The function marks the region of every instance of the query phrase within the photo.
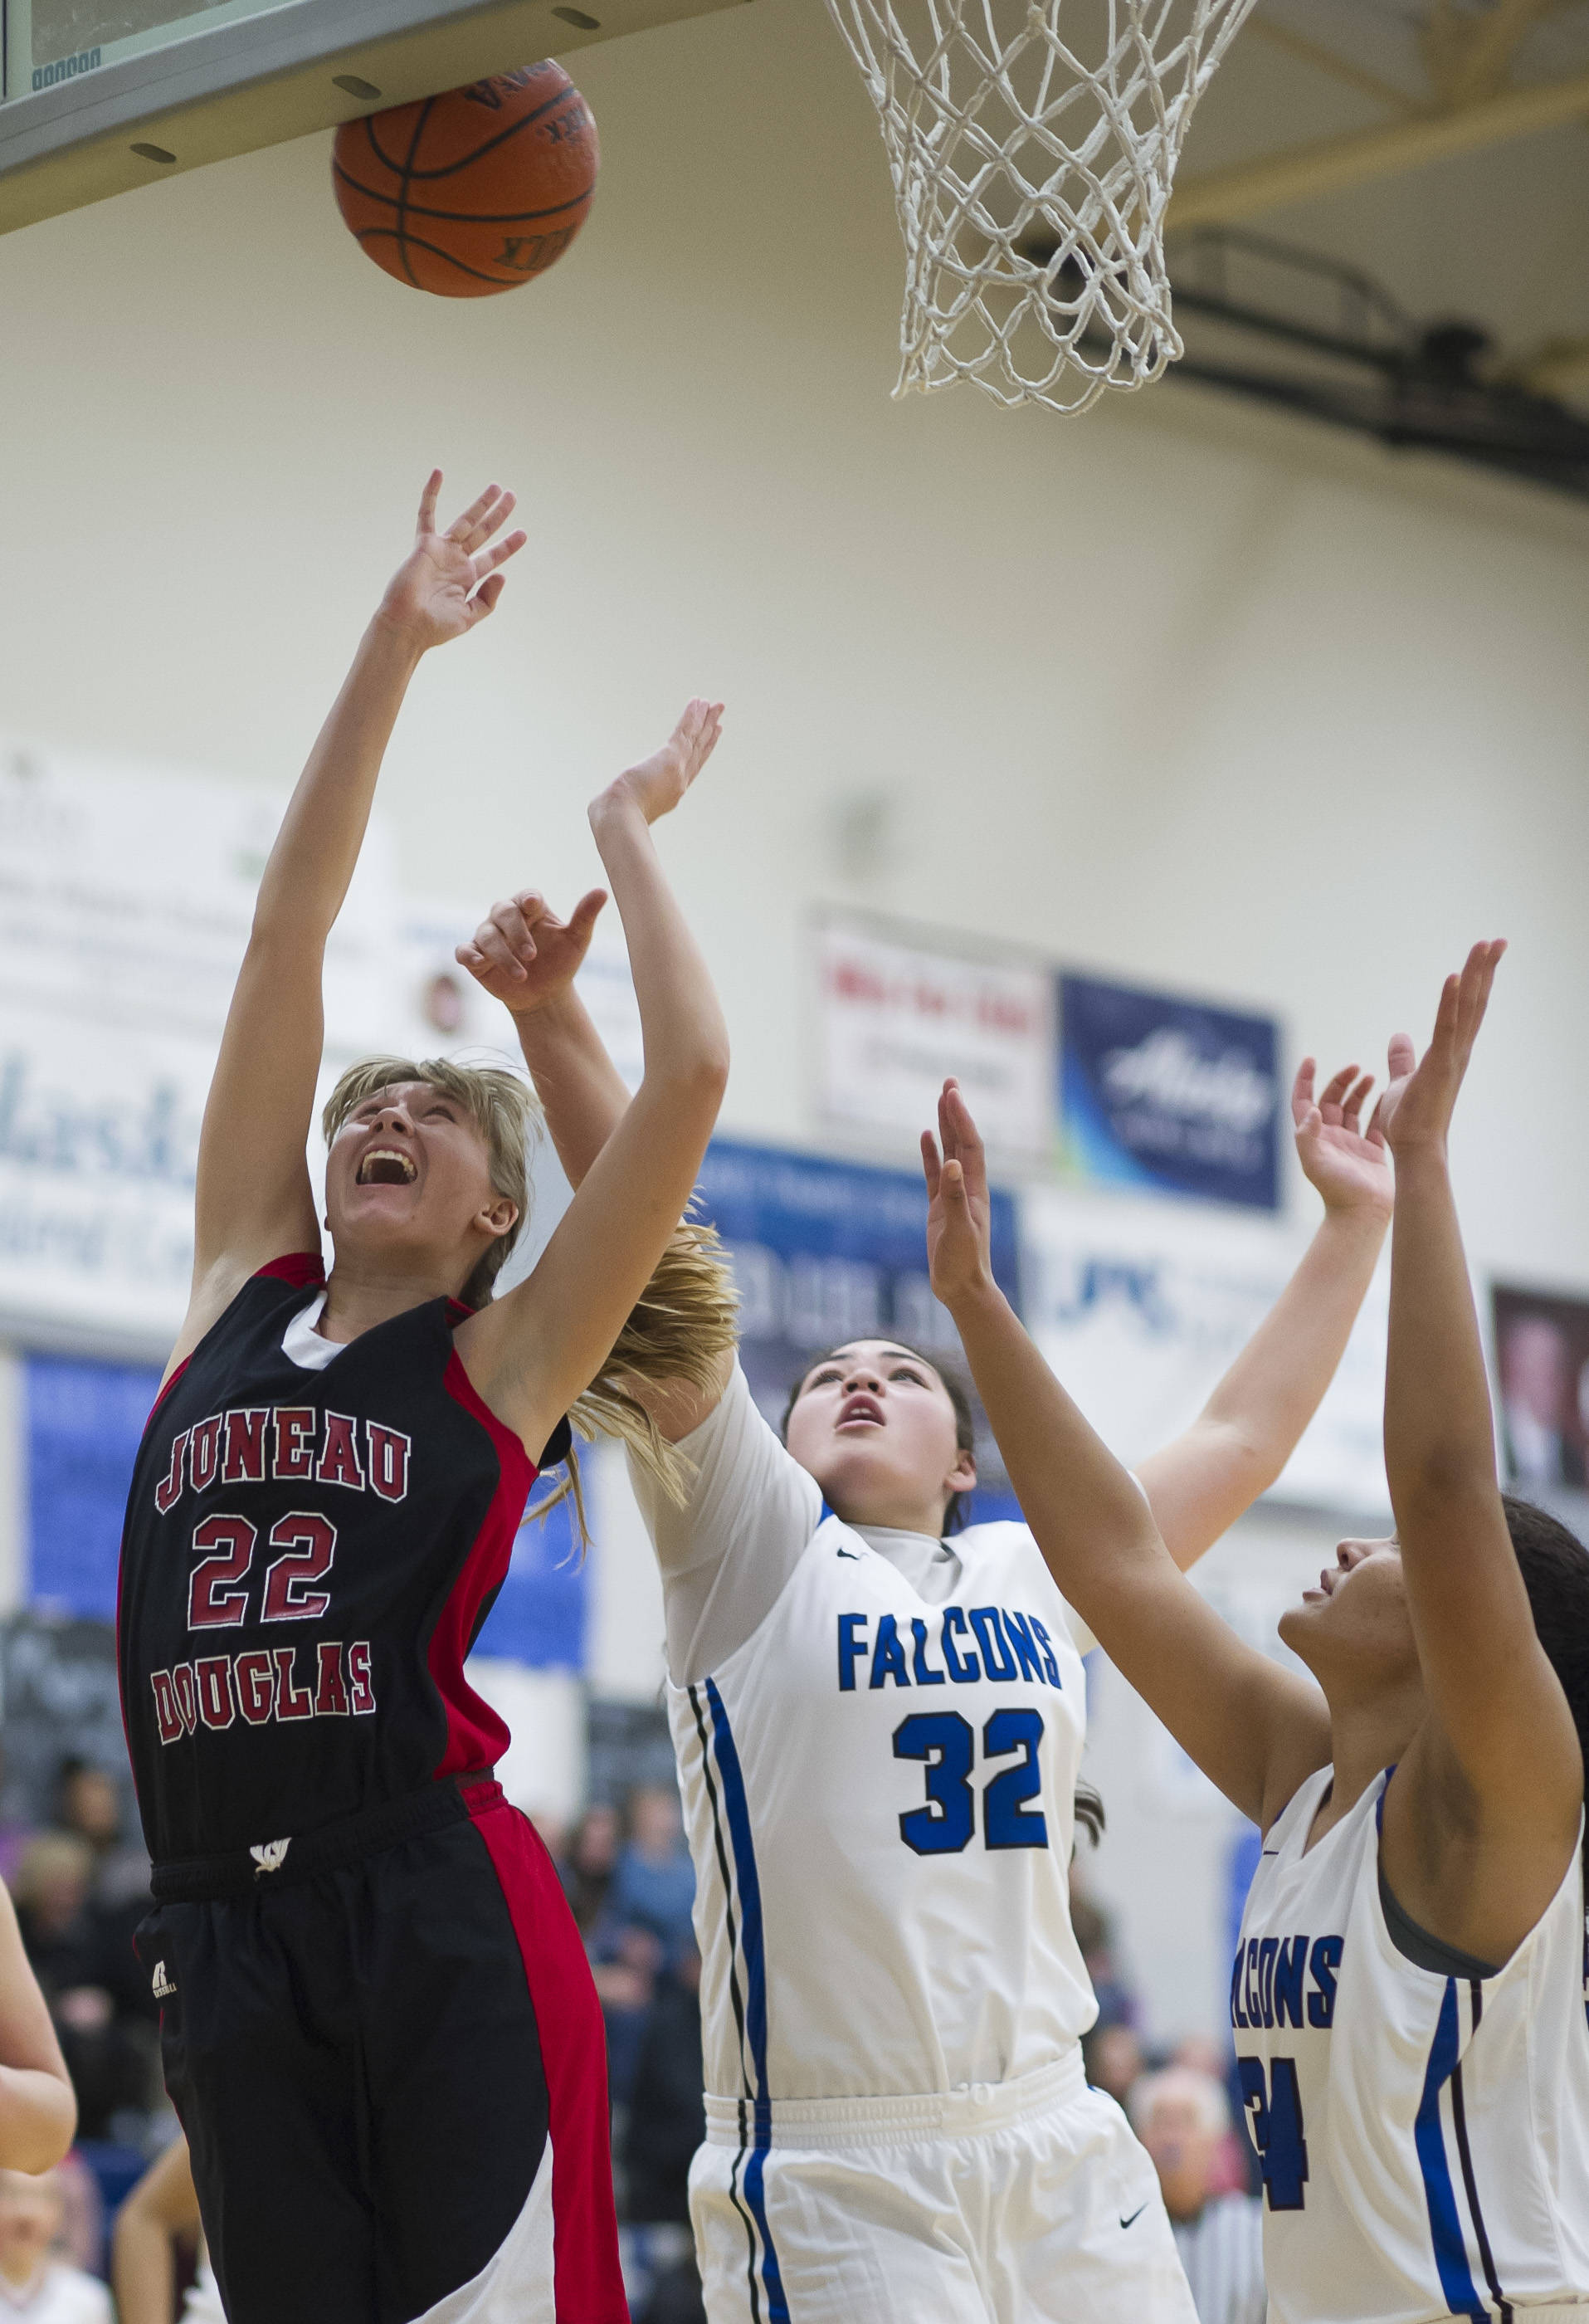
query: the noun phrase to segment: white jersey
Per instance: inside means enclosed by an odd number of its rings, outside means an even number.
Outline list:
[[[1410,1961],[1392,1942],[1378,1889],[1378,1827],[1387,1775],[1305,1855],[1307,1837],[1332,1778],[1328,1767],[1307,1779],[1271,1831],[1249,1895],[1232,1981],[1232,2020],[1246,2109],[1265,2180],[1264,2257],[1273,2324],[1427,2324],[1453,2316],[1502,2320],[1589,2308],[1589,1964],[1582,1866],[1577,1858],[1537,1926],[1502,1969],[1487,1977],[1443,1975]]]
[[[721,2098],[797,2099],[935,2093],[1023,2076],[1052,2062],[1091,2024],[1097,2009],[1070,1924],[1068,1879],[1076,1784],[1085,1729],[1085,1677],[1059,1594],[1027,1528],[1012,1523],[973,1527],[950,1542],[942,1597],[930,1597],[858,1531],[822,1517],[771,1609],[742,1646],[693,1683],[669,1685],[669,1708],[696,1876],[706,2089]]]
[[[51,2259],[27,2285],[14,2285],[0,2275],[0,2317],[14,2324],[112,2324],[114,2312],[109,2293],[102,2282],[79,2269]]]

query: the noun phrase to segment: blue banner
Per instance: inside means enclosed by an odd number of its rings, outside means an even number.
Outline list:
[[[793,1383],[817,1355],[856,1338],[893,1336],[931,1358],[959,1359],[959,1341],[950,1316],[931,1293],[925,1250],[926,1194],[921,1176],[717,1139],[707,1153],[700,1182],[704,1213],[730,1250],[740,1301],[741,1356],[757,1402],[776,1424]],[[996,1189],[991,1199],[994,1274],[1014,1305],[1020,1306],[1015,1206],[1012,1196]],[[977,1450],[981,1485],[972,1505],[972,1521],[1017,1514],[991,1438],[982,1429]]]
[[[161,1376],[156,1370],[48,1356],[29,1356],[23,1364],[28,1488],[27,1599],[32,1607],[62,1616],[115,1619],[120,1540],[133,1465]]]
[[[586,1660],[587,1572],[578,1548],[572,1499],[565,1496],[544,1517],[529,1517],[516,1534],[510,1571],[475,1641],[475,1649],[482,1655],[512,1659],[531,1668],[583,1670]],[[562,1480],[560,1469],[532,1489],[531,1508]]]
[[[1278,1028],[1274,1019],[1204,1006],[1165,995],[1064,974],[1061,979],[1060,1096],[1064,1148],[1070,1167],[1088,1181],[1183,1195],[1271,1211],[1280,1207],[1280,1098]]]

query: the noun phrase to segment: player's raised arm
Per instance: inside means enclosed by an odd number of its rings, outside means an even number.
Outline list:
[[[455,957],[509,1010],[565,1175],[576,1191],[628,1110],[630,1098],[574,983],[606,897],[604,890],[589,890],[565,922],[537,890],[526,890],[496,903]],[[664,1443],[676,1443],[698,1427],[720,1403],[733,1370],[732,1291],[712,1237],[693,1224],[675,1237],[614,1351],[622,1389],[641,1408]]]
[[[697,699],[689,704],[667,743],[621,776],[592,805],[592,826],[622,918],[640,1010],[645,1065],[642,1084],[584,1175],[577,1194],[528,1280],[460,1328],[457,1343],[480,1394],[537,1455],[559,1417],[598,1374],[684,1213],[721,1102],[729,1067],[726,1028],[704,963],[661,871],[649,825],[678,804],[715,747],[722,706]]]
[[[197,1167],[194,1277],[189,1309],[171,1361],[189,1351],[251,1272],[285,1252],[317,1248],[318,1231],[305,1155],[323,1040],[321,979],[326,942],[343,903],[361,848],[385,748],[412,675],[427,650],[473,629],[494,607],[506,578],[498,568],[525,542],[520,531],[491,544],[513,508],[513,495],[491,486],[445,533],[436,529],[439,472],[424,487],[414,549],[388,586],[299,781],[267,863],[206,1108]]]
[[[1198,1560],[1280,1475],[1335,1375],[1375,1268],[1392,1211],[1393,1183],[1377,1113],[1364,1131],[1361,1114],[1373,1081],[1352,1065],[1336,1074],[1316,1100],[1314,1059],[1307,1058],[1299,1070],[1291,1094],[1297,1148],[1303,1170],[1324,1201],[1325,1215],[1306,1254],[1269,1314],[1235,1360],[1190,1427],[1136,1469],[1166,1546],[1183,1572]]]
[[[1193,1758],[1241,1811],[1263,1824],[1273,1819],[1303,1776],[1329,1757],[1329,1722],[1321,1694],[1245,1645],[1197,1593],[1168,1554],[1141,1490],[1084,1418],[1045,1362],[993,1278],[985,1159],[974,1123],[955,1084],[950,1083],[939,1105],[942,1153],[929,1132],[921,1141],[930,1200],[928,1250],[932,1287],[953,1317],[1021,1508],[1058,1586],[1120,1669]]]
[[[1538,1633],[1497,1485],[1493,1418],[1478,1325],[1448,1170],[1447,1134],[1504,945],[1475,945],[1461,973],[1446,979],[1430,1047],[1415,1067],[1413,1044],[1403,1035],[1391,1045],[1391,1081],[1381,1110],[1398,1172],[1385,1408],[1385,1460],[1411,1620],[1429,1711],[1386,1795],[1383,1846],[1387,1877],[1411,1915],[1489,1960],[1504,1958],[1538,1918],[1560,1882],[1576,1845],[1584,1774],[1573,1714]]]

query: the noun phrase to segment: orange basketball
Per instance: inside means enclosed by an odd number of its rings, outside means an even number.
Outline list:
[[[596,126],[583,98],[557,63],[546,60],[424,100],[382,111],[342,125],[334,143],[334,185],[343,218],[369,256],[395,280],[451,298],[490,296],[533,278],[563,255],[590,208],[599,162]]]

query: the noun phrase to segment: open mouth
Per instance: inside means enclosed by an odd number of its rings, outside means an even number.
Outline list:
[[[1315,1603],[1330,1598],[1340,1577],[1338,1569],[1321,1569],[1318,1587],[1307,1589],[1302,1592],[1303,1601]]]
[[[405,1185],[412,1184],[418,1176],[417,1168],[409,1157],[393,1148],[372,1148],[363,1157],[357,1171],[355,1183],[360,1185]]]
[[[850,1397],[842,1407],[837,1425],[841,1429],[854,1423],[860,1422],[877,1426],[884,1425],[884,1415],[880,1406],[870,1396],[861,1394]]]

